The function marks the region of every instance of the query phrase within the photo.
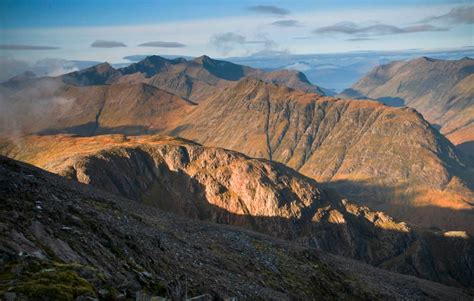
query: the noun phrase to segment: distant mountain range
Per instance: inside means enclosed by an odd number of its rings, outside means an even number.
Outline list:
[[[466,58],[459,60],[440,60],[423,57],[408,62],[400,61],[380,66],[374,69],[348,89],[341,93],[340,96],[350,98],[366,98],[377,99],[390,105],[405,105],[416,109],[443,134],[456,145],[467,153],[474,154],[474,59]]]
[[[253,156],[279,161],[335,189],[344,196],[418,225],[474,231],[474,225],[469,213],[472,208],[473,191],[472,172],[467,161],[414,110],[387,107],[371,101],[339,100],[307,92],[318,88],[310,85],[300,73],[284,71],[266,72],[201,56],[191,61],[153,56],[123,69],[115,69],[106,63],[54,78],[27,78],[23,81],[12,80],[2,85],[10,99],[8,113],[13,122],[5,118],[4,132],[50,134],[67,133],[87,136],[108,133],[140,134],[161,133],[184,137],[211,146],[225,147]],[[300,88],[295,90],[281,84]]]
[[[455,60],[465,57],[474,57],[474,47],[463,47],[456,49],[443,49],[435,50],[413,49],[394,51],[355,51],[340,53],[304,54],[298,54],[282,53],[278,55],[273,54],[263,55],[255,55],[247,57],[238,57],[225,59],[232,62],[266,70],[290,69],[304,72],[309,81],[319,86],[338,93],[349,87],[376,66],[389,63],[393,61],[409,60],[424,56],[444,60]]]

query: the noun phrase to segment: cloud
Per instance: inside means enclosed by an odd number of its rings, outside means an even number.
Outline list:
[[[247,8],[248,10],[259,13],[268,14],[281,15],[279,16],[286,15],[287,15],[291,12],[287,10],[276,6],[270,5],[257,5],[255,6],[251,6]]]
[[[0,57],[0,82],[5,81],[26,71],[31,71],[39,76],[56,76],[86,68],[99,63],[98,61],[86,61],[74,60],[76,61],[52,58],[42,59],[35,62],[21,60],[8,57]]]
[[[282,27],[294,27],[301,26],[300,22],[296,20],[291,19],[287,20],[282,20],[276,21],[270,24],[272,25]]]
[[[178,42],[174,42],[156,41],[152,41],[154,42],[149,42],[140,44],[137,46],[146,47],[152,47],[171,48],[177,48],[186,47],[186,45]]]
[[[12,58],[4,57],[0,57],[0,82],[6,81],[12,77],[17,75],[28,70],[29,65],[27,62]]]
[[[277,46],[276,42],[268,38],[267,35],[263,34],[258,35],[256,40],[247,40],[247,38],[241,35],[232,32],[228,32],[224,33],[218,34],[211,36],[210,43],[223,54],[227,54],[231,51],[236,48],[242,48],[243,45],[262,45],[263,49],[259,51],[267,50],[267,51]]]
[[[123,42],[115,41],[97,40],[90,45],[90,47],[99,48],[109,48],[122,47],[126,47],[126,46]]]
[[[382,23],[366,26],[362,26],[352,22],[343,22],[328,26],[318,28],[312,32],[316,34],[339,33],[350,35],[365,36],[378,36],[382,35],[403,34],[421,32],[431,32],[446,31],[450,29],[448,28],[437,27],[429,24],[424,24],[402,27],[398,27],[393,25],[383,24]]]
[[[0,44],[0,49],[3,50],[53,50],[60,49],[59,47],[49,46],[43,46],[29,45],[9,44]]]
[[[421,21],[424,22],[441,21],[450,23],[459,24],[474,24],[474,6],[464,6],[462,7],[457,7],[452,9],[447,13],[442,15],[430,17]]]

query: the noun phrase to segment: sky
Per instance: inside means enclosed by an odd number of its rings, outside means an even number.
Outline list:
[[[394,1],[358,0],[316,0],[270,1],[230,0],[224,1],[198,0],[138,0],[132,1],[112,0],[62,0],[1,0],[0,5],[0,59],[5,59],[31,62],[48,58],[72,60],[107,61],[113,63],[127,62],[126,56],[152,54],[194,56],[205,54],[216,58],[287,54],[336,53],[354,51],[371,50],[436,49],[459,48],[474,45],[474,0],[398,0]]]

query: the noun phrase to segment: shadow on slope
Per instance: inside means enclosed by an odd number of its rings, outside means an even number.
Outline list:
[[[469,156],[472,161],[474,161],[474,141],[469,141],[456,145],[456,148],[468,156]]]
[[[98,126],[96,122],[91,122],[83,124],[69,127],[55,129],[53,128],[40,131],[35,134],[42,135],[71,134],[84,137],[91,136],[109,134],[139,135],[146,135],[155,134],[161,131],[158,129],[152,129],[148,127],[144,126],[136,125],[127,125],[115,127],[106,127]]]
[[[389,230],[376,226],[375,221],[370,221],[362,214],[355,214],[336,201],[328,201],[335,196],[323,194],[321,199],[313,202],[310,206],[303,209],[302,215],[297,218],[285,218],[277,216],[257,216],[251,215],[243,202],[228,202],[234,193],[217,181],[205,186],[195,178],[178,169],[171,168],[165,161],[157,161],[145,150],[136,149],[126,155],[126,159],[103,152],[101,156],[88,158],[87,168],[90,184],[98,188],[186,217],[241,227],[289,240],[344,256],[360,260],[398,272],[408,274],[451,285],[473,287],[472,266],[474,266],[474,257],[466,254],[474,254],[474,246],[471,240],[458,237],[445,237],[432,231],[420,232],[408,232]],[[183,146],[176,160],[188,164],[189,155]],[[209,200],[207,194],[210,189],[214,191],[214,196],[219,198],[221,204],[216,206],[216,200]],[[75,179],[77,171],[72,168],[62,174]],[[331,208],[340,212],[336,220],[330,220]],[[313,218],[322,209],[323,217],[316,222]],[[285,198],[285,192],[281,191],[280,198]],[[224,208],[231,203],[232,208]],[[239,215],[233,212],[244,212]]]
[[[417,227],[430,224],[443,226],[443,231],[466,231],[472,234],[474,233],[474,208],[473,204],[467,201],[452,202],[452,196],[448,191],[444,194],[440,192],[422,191],[416,191],[408,189],[408,184],[402,184],[384,185],[362,180],[337,180],[329,182],[321,183],[324,188],[332,193],[348,199],[358,204],[368,206],[374,210],[378,210],[386,213],[399,220],[404,220]],[[424,198],[428,201],[424,204],[414,204],[411,200]],[[438,204],[438,206],[429,204]]]

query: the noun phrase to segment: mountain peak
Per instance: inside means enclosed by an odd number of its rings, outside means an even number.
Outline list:
[[[193,62],[200,64],[209,63],[216,61],[214,60],[208,56],[207,55],[203,55],[198,57],[197,57],[193,59]]]
[[[111,66],[108,62],[104,62],[90,67],[82,70],[76,71],[60,76],[63,80],[66,83],[81,86],[95,85],[99,85],[108,84],[118,77],[120,72],[116,69]]]
[[[104,73],[112,71],[113,71],[117,70],[111,66],[108,62],[105,62],[98,64],[91,67],[90,68],[95,70],[99,73]]]
[[[430,62],[434,62],[438,60],[436,59],[425,56],[423,56],[417,59],[414,60],[417,61]]]

